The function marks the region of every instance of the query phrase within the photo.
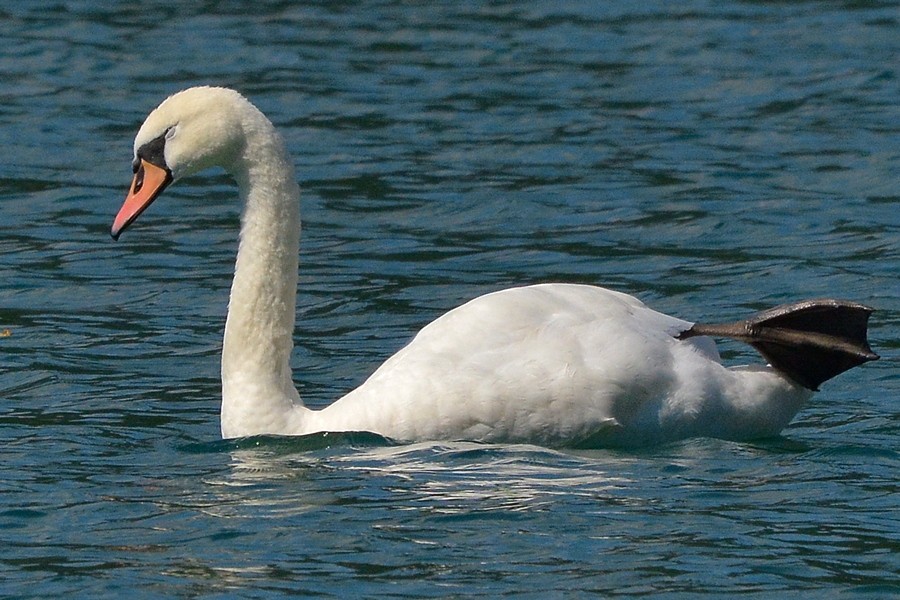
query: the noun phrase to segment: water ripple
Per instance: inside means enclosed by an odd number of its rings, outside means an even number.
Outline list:
[[[898,279],[896,7],[891,3],[463,3],[344,2],[339,5],[266,2],[251,10],[232,2],[140,6],[83,1],[48,8],[14,1],[0,10],[0,127],[3,137],[0,238],[0,394],[0,574],[3,597],[118,596],[515,597],[778,595],[897,594],[897,512]],[[248,94],[282,129],[302,180],[304,221],[295,370],[306,403],[322,407],[359,382],[426,322],[474,295],[515,284],[554,280],[595,283],[634,293],[661,310],[691,319],[724,320],[798,297],[839,295],[874,305],[871,340],[885,358],[830,382],[780,438],[748,444],[695,440],[630,453],[600,449],[567,453],[526,446],[459,444],[399,445],[365,434],[218,441],[218,361],[239,217],[233,184],[218,172],[173,187],[119,244],[108,239],[110,221],[129,183],[132,137],[147,110],[178,88],[201,83],[231,84]],[[734,363],[758,360],[751,350],[729,345],[723,354]]]

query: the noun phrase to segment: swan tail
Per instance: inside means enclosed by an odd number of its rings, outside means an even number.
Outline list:
[[[867,338],[868,319],[873,309],[862,304],[831,299],[819,299],[782,305],[759,313],[744,321],[726,324],[695,324],[689,329],[677,335],[677,340],[698,336],[725,337],[751,344],[768,362],[771,366],[793,381],[810,390],[817,391],[820,384],[854,367],[880,358],[870,347]]]

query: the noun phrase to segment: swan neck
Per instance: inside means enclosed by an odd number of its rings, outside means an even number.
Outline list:
[[[225,438],[290,430],[294,405],[301,405],[291,377],[290,360],[295,319],[296,292],[298,277],[298,251],[300,231],[299,190],[283,142],[268,121],[250,128],[245,151],[232,171],[239,185],[242,203],[240,239],[225,329],[222,359],[222,383],[223,387],[222,430]]]

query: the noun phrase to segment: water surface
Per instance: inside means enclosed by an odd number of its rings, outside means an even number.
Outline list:
[[[86,0],[47,7],[12,1],[0,8],[0,211],[0,331],[0,512],[0,595],[7,597],[275,597],[287,592],[325,597],[535,597],[744,595],[750,597],[864,595],[883,598],[898,593],[898,327],[900,323],[898,161],[898,5],[874,2],[605,3],[465,2],[446,7],[395,2],[289,3],[108,3]],[[131,140],[147,112],[173,91],[203,82],[237,87],[284,131],[303,189],[304,226],[294,368],[305,402],[319,408],[358,383],[425,323],[470,297],[510,285],[548,281],[592,282],[637,295],[659,310],[693,320],[724,320],[801,297],[840,296],[875,306],[870,339],[884,358],[829,382],[780,438],[745,444],[699,439],[638,451],[559,452],[533,447],[435,443],[396,447],[370,435],[218,441],[218,358],[236,242],[238,208],[229,178],[214,171],[173,186],[117,244],[107,234],[130,179]],[[735,364],[757,360],[751,349],[729,344],[724,355]]]

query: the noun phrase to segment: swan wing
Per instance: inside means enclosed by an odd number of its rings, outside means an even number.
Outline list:
[[[422,329],[410,343],[385,362],[360,387],[314,416],[312,428],[331,430],[369,430],[397,439],[473,439],[485,441],[517,441],[546,444],[569,443],[620,427],[620,415],[627,416],[639,410],[644,403],[666,397],[674,381],[672,348],[679,343],[672,337],[692,324],[654,311],[631,296],[596,287],[566,284],[548,284],[504,290],[482,296],[449,312]]]

